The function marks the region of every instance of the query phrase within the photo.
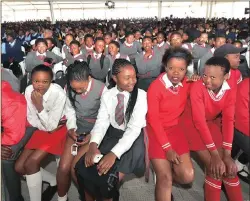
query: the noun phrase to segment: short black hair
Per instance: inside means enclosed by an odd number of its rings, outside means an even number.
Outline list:
[[[75,40],[73,40],[70,42],[70,46],[73,44],[78,46],[79,48],[81,46],[79,41]]]
[[[182,34],[176,31],[175,31],[171,33],[170,40],[171,40],[174,35],[180,35],[178,36],[182,37]]]
[[[205,64],[207,66],[216,66],[222,68],[224,70],[224,74],[225,74],[229,73],[230,69],[230,64],[228,60],[226,58],[222,57],[211,57],[210,60],[209,58]]]
[[[163,67],[165,68],[165,67],[169,61],[170,59],[175,58],[181,58],[185,60],[188,67],[191,63],[193,58],[191,54],[187,49],[181,47],[177,47],[175,48],[170,48],[166,50],[164,56],[163,54],[162,63]]]
[[[120,48],[120,44],[116,41],[111,41],[110,44],[112,44],[116,46],[118,48]]]
[[[42,64],[40,65],[39,65],[34,68],[33,69],[31,73],[31,79],[35,73],[40,72],[45,72],[49,74],[51,78],[52,81],[53,79],[53,72],[51,68]]]
[[[42,38],[37,38],[35,42],[35,46],[36,46],[40,43],[44,43],[48,48],[48,43],[47,43],[46,39]]]
[[[237,40],[233,42],[233,44],[238,43],[242,46],[240,47],[243,47],[243,43],[239,40]]]
[[[87,38],[92,38],[94,41],[94,39],[93,35],[89,34],[87,34],[84,36],[84,40],[86,43]]]
[[[142,40],[143,41],[147,39],[151,40],[152,43],[152,40],[153,42],[152,37],[146,36],[144,36]]]
[[[166,38],[166,34],[162,31],[160,31],[157,33],[157,37],[159,35],[163,35],[164,38]]]
[[[131,35],[133,35],[133,33],[131,32],[126,32],[125,35],[126,38]]]
[[[106,36],[110,36],[112,39],[112,33],[108,32],[104,34],[104,38]]]

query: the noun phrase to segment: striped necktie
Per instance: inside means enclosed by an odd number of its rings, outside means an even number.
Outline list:
[[[119,93],[120,94],[117,94],[118,103],[115,110],[115,120],[120,127],[121,123],[122,125],[124,121],[124,95]]]

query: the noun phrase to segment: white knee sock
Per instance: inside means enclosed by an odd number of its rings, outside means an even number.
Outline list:
[[[41,201],[42,187],[42,175],[40,171],[38,172],[30,175],[26,175],[26,179],[29,192],[30,197],[30,201]]]
[[[67,193],[65,196],[61,197],[58,195],[58,201],[67,201]]]
[[[56,186],[57,182],[56,184],[56,176],[53,174],[49,172],[42,168],[40,168],[40,171],[42,175],[42,180],[49,183],[51,187],[52,186]]]

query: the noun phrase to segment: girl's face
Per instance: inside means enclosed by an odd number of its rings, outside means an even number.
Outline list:
[[[136,73],[134,67],[131,65],[130,65],[120,68],[120,73],[116,74],[118,75],[113,76],[113,78],[117,85],[117,87],[123,91],[125,91],[132,92],[137,81],[136,77]]]
[[[179,34],[175,34],[171,36],[171,38],[170,43],[172,47],[181,47],[182,45],[182,38]]]
[[[65,39],[65,42],[68,47],[73,39],[72,36],[68,35]]]
[[[142,45],[144,49],[146,52],[152,50],[152,40],[147,38],[143,40]]]
[[[111,36],[107,35],[104,37],[105,44],[108,45],[109,45],[109,44],[112,40]]]
[[[49,73],[48,72],[38,71],[39,72],[35,72],[32,77],[32,83],[34,90],[38,92],[43,95],[46,93],[50,86],[52,79]]]
[[[228,74],[224,75],[224,71],[220,67],[216,66],[205,66],[203,75],[202,77],[204,85],[205,83],[206,88],[215,92],[218,92],[220,89],[223,83],[227,78],[228,80]]]
[[[187,70],[187,65],[185,60],[181,58],[171,58],[168,62],[166,68],[165,66],[165,70],[167,74],[168,78],[174,86],[181,82],[184,78],[186,74]]]
[[[79,46],[75,44],[71,44],[70,47],[70,51],[73,55],[74,56],[78,54],[80,54],[80,47]]]
[[[86,46],[90,48],[91,47],[93,46],[94,42],[92,37],[88,37],[87,39],[86,37],[86,43],[85,41]]]
[[[47,46],[45,43],[41,42],[37,44],[36,48],[39,53],[42,54],[46,52],[48,47]]]
[[[134,41],[134,36],[132,35],[128,35],[130,36],[127,36],[126,40],[128,44],[132,44]]]
[[[109,52],[111,56],[114,56],[118,54],[119,50],[119,49],[116,45],[112,44],[109,44]]]
[[[97,41],[96,41],[95,45],[95,49],[96,53],[101,54],[99,53],[103,53],[105,45],[104,41],[100,40],[99,40]]]
[[[162,34],[158,34],[156,40],[157,38],[157,43],[160,44],[165,40],[164,36]]]
[[[73,80],[70,82],[70,85],[73,90],[74,91],[78,94],[82,94],[87,92],[88,86],[89,83],[91,79],[89,75],[89,77],[88,80],[81,81]]]

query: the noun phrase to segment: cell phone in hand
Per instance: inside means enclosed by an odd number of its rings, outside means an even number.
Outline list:
[[[83,142],[84,138],[85,138],[85,134],[79,134],[77,138],[77,142],[79,143]]]

